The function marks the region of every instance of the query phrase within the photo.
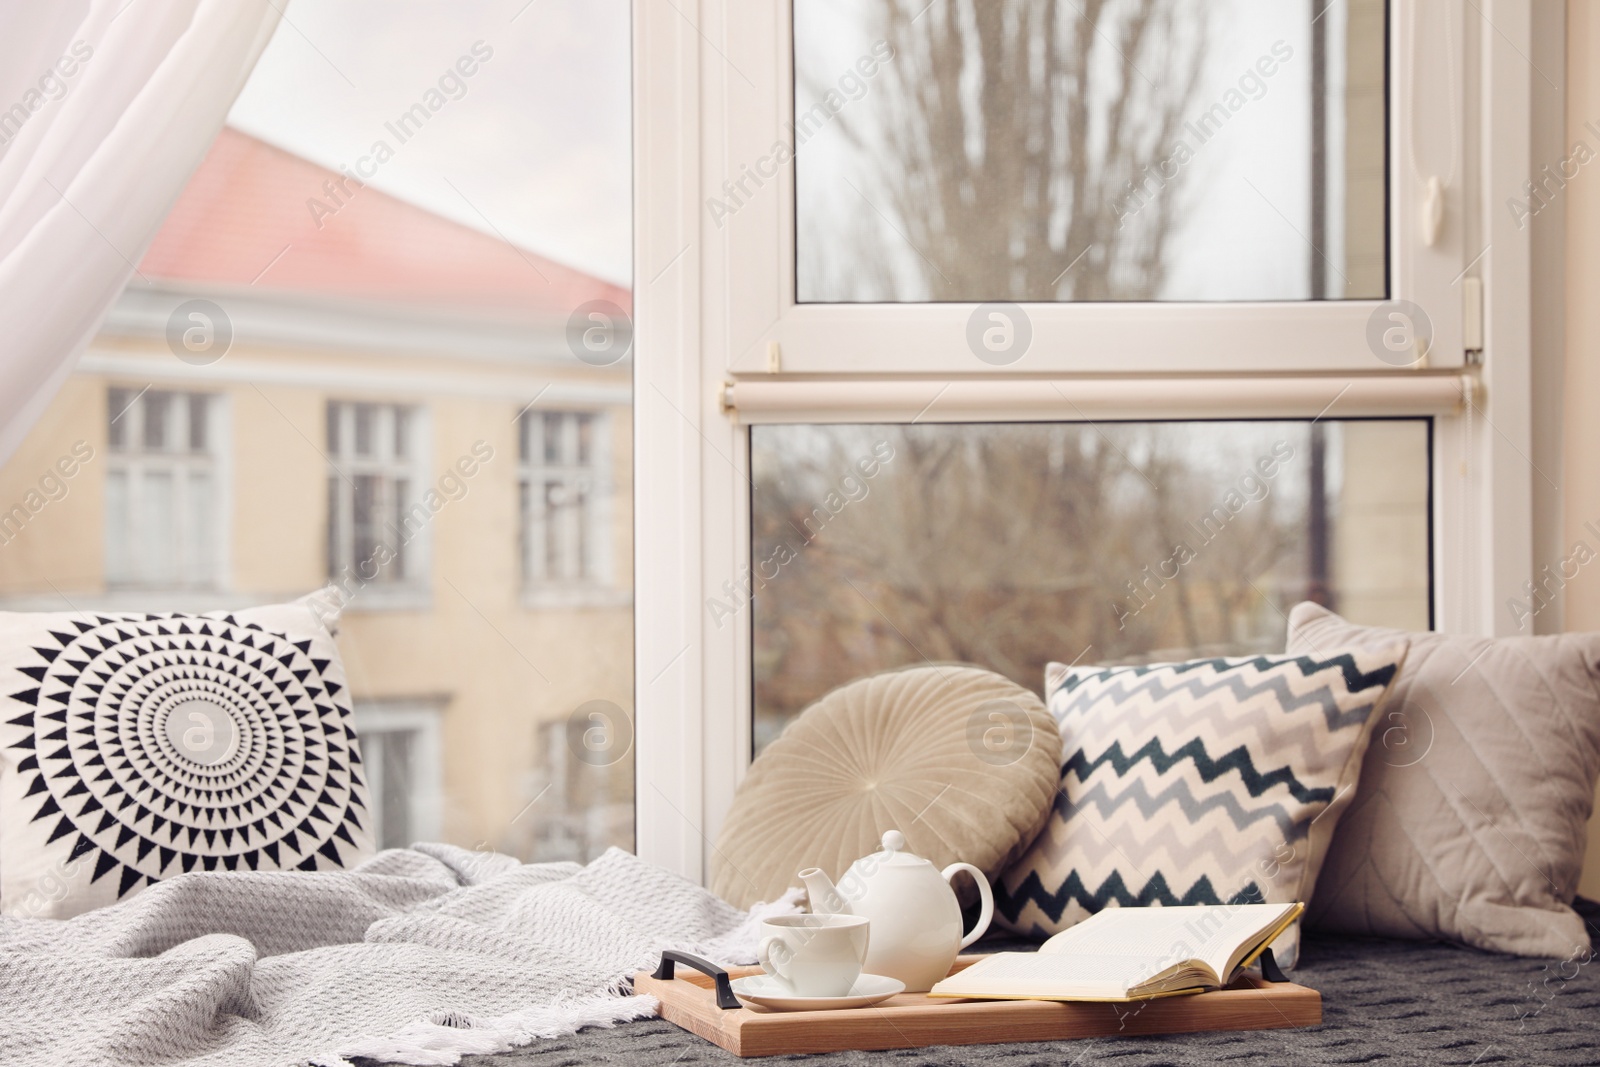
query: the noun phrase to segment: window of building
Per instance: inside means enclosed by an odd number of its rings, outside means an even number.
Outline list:
[[[355,723],[362,755],[362,764],[372,803],[374,837],[378,848],[404,848],[415,842],[439,840],[440,826],[441,753],[438,707],[426,701],[358,701],[354,709]]]
[[[204,393],[113,387],[107,393],[109,455],[105,491],[107,583],[117,588],[202,589],[217,585],[221,514],[218,398]]]
[[[328,477],[328,575],[335,581],[355,576],[360,582],[392,587],[416,584],[422,577],[421,542],[433,514],[421,500],[417,473],[419,409],[405,405],[330,401],[327,408],[327,450],[331,466]]]
[[[521,554],[525,587],[534,592],[544,587],[600,586],[609,583],[609,526],[603,505],[605,419],[600,413],[529,410],[519,417],[519,487],[521,510]]]
[[[541,817],[528,821],[527,832],[532,839],[525,849],[537,861],[581,860],[596,855],[632,821],[634,798],[632,766],[612,744],[617,729],[625,729],[620,708],[600,700],[580,707],[568,722],[541,723],[537,728],[536,751],[539,757],[530,784]]]

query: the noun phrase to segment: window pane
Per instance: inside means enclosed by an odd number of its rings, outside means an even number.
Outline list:
[[[134,548],[139,564],[137,578],[145,583],[170,586],[178,578],[174,540],[178,519],[174,489],[174,475],[171,470],[147,470],[133,484],[139,496],[136,509]]]
[[[141,444],[148,451],[160,451],[167,447],[170,436],[170,424],[172,416],[172,394],[150,390],[137,402],[141,409],[143,429]]]
[[[326,504],[328,520],[325,525],[325,549],[327,565],[327,574],[330,579],[339,575],[346,560],[342,547],[346,535],[345,526],[346,521],[341,505],[344,498],[340,476],[330,475],[326,481]]]
[[[1038,693],[1046,662],[1122,663],[1283,650],[1286,611],[1301,599],[1317,599],[1360,623],[1429,628],[1429,425],[1426,420],[1344,421],[752,427],[753,531],[751,572],[734,576],[733,587],[750,583],[755,599],[714,597],[706,607],[715,615],[754,610],[755,738],[758,748],[805,706],[836,686],[874,671],[923,662],[965,661],[992,668]]]
[[[529,586],[538,575],[538,569],[535,561],[542,550],[542,526],[533,511],[536,499],[532,484],[524,477],[519,481],[518,490],[519,517],[521,521],[519,557],[524,584]]]
[[[202,452],[208,449],[208,397],[202,394],[191,394],[188,398],[188,446],[191,451]]]
[[[364,457],[373,455],[375,410],[372,405],[364,404],[353,405],[354,416],[353,447],[355,455]]]
[[[382,847],[405,847],[414,841],[410,826],[410,798],[413,786],[412,762],[413,734],[409,731],[389,731],[381,734],[382,793],[378,800],[381,807]]]
[[[186,525],[184,544],[187,552],[184,577],[185,583],[192,586],[209,584],[215,572],[214,539],[215,505],[210,472],[196,469],[189,474],[185,521]]]
[[[545,483],[545,501],[544,514],[546,527],[544,573],[547,577],[558,578],[563,576],[562,560],[565,554],[566,533],[562,512],[563,488],[561,482],[552,480]]]
[[[393,452],[396,459],[407,459],[410,454],[409,440],[411,415],[409,410],[404,408],[395,408],[393,416],[394,429],[393,440]]]
[[[394,555],[393,561],[388,564],[396,581],[403,581],[409,576],[406,564],[406,542],[407,538],[406,509],[411,498],[410,481],[401,477],[394,482],[393,501],[392,505],[393,513],[392,524],[387,532],[386,541]],[[397,435],[396,439],[397,443],[401,440]]]
[[[373,803],[410,829],[385,829],[542,860],[550,850],[585,859],[612,845],[632,847],[632,500],[611,487],[631,485],[632,361],[579,359],[566,330],[598,304],[625,321],[631,311],[631,33],[629,0],[539,0],[538,4],[394,4],[386,0],[294,0],[216,138],[141,260],[133,288],[110,309],[93,350],[107,354],[60,393],[14,462],[0,468],[0,501],[22,500],[48,464],[84,439],[96,458],[21,534],[45,550],[0,551],[0,610],[58,597],[61,610],[226,609],[299,596],[331,580],[344,604],[337,638],[357,712],[384,710],[372,723],[396,760],[414,728],[409,778],[394,772]],[[547,467],[542,421],[522,463],[518,413],[559,397],[585,397],[595,417],[591,455],[608,465],[589,510],[604,510],[605,540],[557,542],[601,554],[603,581],[580,581],[571,567],[548,599],[523,586],[524,480],[542,510],[547,479],[565,485],[575,453],[561,442]],[[168,348],[166,318],[197,299],[231,325],[232,344],[221,361],[185,363]],[[597,702],[616,742],[597,752],[567,730]],[[210,590],[151,589],[150,583],[192,581],[211,570]],[[179,398],[168,421],[159,395]],[[156,387],[112,422],[154,378]],[[412,134],[394,134],[405,114]]]
[[[120,450],[125,447],[128,439],[128,428],[130,421],[130,407],[133,393],[129,390],[123,389],[111,389],[108,393],[107,411],[108,415],[108,443],[111,449]]]
[[[592,538],[586,535],[593,521],[587,485],[578,477],[570,486],[572,522],[575,532],[575,573],[578,578],[587,579],[594,577],[594,567]]]
[[[591,453],[593,433],[592,425],[594,420],[592,415],[579,415],[577,419],[577,449],[576,462],[580,464],[587,464],[591,462]]]
[[[382,502],[385,488],[382,479],[376,476],[358,474],[352,478],[352,538],[348,554],[360,570],[363,563],[376,557],[382,519]],[[365,572],[360,577],[369,577]]]
[[[111,584],[132,581],[132,550],[133,528],[130,504],[129,477],[127,471],[114,469],[107,472],[105,505],[106,511],[106,557],[107,579]]]
[[[561,437],[564,420],[562,416],[554,414],[547,414],[543,416],[544,429],[544,458],[547,463],[559,463],[562,458]]]
[[[1057,3],[1041,0],[794,0],[797,298],[803,302],[912,301],[1302,300],[1385,297],[1385,5],[1379,0],[1317,3],[1259,0]],[[747,174],[727,206],[754,192]]]

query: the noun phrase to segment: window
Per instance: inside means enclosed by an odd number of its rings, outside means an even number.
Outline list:
[[[1349,372],[1394,371],[1366,340],[1368,325],[1401,310],[1426,335],[1430,369],[1462,366],[1463,273],[1484,247],[1466,218],[1470,208],[1462,7],[1405,0],[1296,5],[1260,0],[1227,3],[1062,5],[1030,0],[974,4],[960,0],[798,0],[782,13],[719,1],[717,56],[770,57],[770,62],[721,64],[694,121],[719,160],[694,189],[706,277],[727,304],[706,312],[722,374],[1003,374]],[[1001,310],[1020,341],[995,360],[979,341]],[[663,265],[688,242],[679,232]]]
[[[521,506],[523,581],[530,592],[549,587],[576,587],[607,584],[610,558],[609,525],[602,509],[605,463],[602,454],[607,427],[602,415],[592,412],[524,411],[519,418],[519,487]]]
[[[754,742],[757,750],[816,697],[859,676],[904,665],[957,661],[989,667],[1038,692],[1047,662],[1125,663],[1281,651],[1285,619],[1293,604],[1309,598],[1371,624],[1422,629],[1430,627],[1430,428],[1427,420],[1059,424],[763,425],[752,427],[752,571],[735,581],[753,594]],[[726,595],[706,601],[718,624],[747,605]]]
[[[390,587],[416,583],[422,577],[416,544],[431,519],[431,511],[418,499],[414,457],[420,454],[415,439],[418,420],[416,408],[387,404],[333,402],[327,407],[327,448],[331,466],[328,478],[328,575],[335,580],[355,575],[362,581]]]
[[[621,828],[632,822],[634,799],[632,767],[617,757],[604,734],[621,726],[620,709],[602,700],[582,706],[569,722],[539,724],[537,747],[540,757],[531,783],[544,817],[529,825],[533,839],[527,851],[538,861],[579,860],[596,855],[608,841],[615,840]]]
[[[1359,620],[1480,633],[1508,626],[1503,605],[1528,580],[1527,238],[1503,208],[1539,166],[1528,158],[1529,31],[1523,4],[1492,25],[1474,5],[1410,1],[1056,5],[1037,0],[798,0],[778,6],[704,0],[691,16],[639,7],[639,237],[641,353],[649,353],[637,414],[638,585],[639,791],[641,855],[699,877],[751,754],[796,711],[848,676],[960,653],[1038,688],[1041,657],[1127,659],[1273,644],[1292,600],[1322,598]],[[1286,469],[1185,564],[1157,543],[1163,517],[1198,523],[1234,478],[1237,443],[1280,428],[1306,466]],[[900,481],[896,465],[923,451],[944,466]],[[1157,459],[1183,474],[1177,494],[1152,490]],[[1105,473],[1075,491],[1049,492],[1099,465]],[[870,452],[880,439],[896,449],[889,464]]]
[[[107,583],[118,588],[201,589],[216,584],[220,515],[217,399],[209,394],[118,387],[107,393],[109,455],[105,491]]]
[[[358,701],[353,711],[362,757],[362,767],[373,806],[373,832],[378,848],[404,848],[417,841],[438,840],[440,831],[440,744],[438,707],[423,701]]]
[[[794,110],[796,139],[796,244],[798,301],[1013,301],[1382,299],[1385,295],[1385,32],[1382,0],[1316,4],[1247,0],[1226,4],[928,3],[924,0],[794,0]]]
[[[549,762],[541,727],[560,733],[595,700],[614,710],[607,774],[629,779],[633,768],[633,360],[626,354],[632,316],[632,93],[630,0],[541,0],[537,3],[393,5],[385,0],[293,0],[209,148],[68,380],[0,476],[0,606],[7,610],[210,611],[289,601],[332,581],[343,606],[336,638],[364,740],[384,843],[432,839],[530,858],[559,825],[582,824],[574,856],[634,845],[630,788],[544,793]],[[184,345],[184,331],[205,320],[218,347],[202,356]],[[87,224],[115,236],[116,205],[83,206]],[[539,446],[522,462],[523,407],[539,413]],[[539,480],[537,516],[524,521],[523,480]],[[543,531],[535,568],[521,546]],[[555,450],[544,457],[545,411]]]

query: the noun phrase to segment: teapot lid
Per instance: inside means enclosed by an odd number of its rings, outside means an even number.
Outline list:
[[[884,833],[881,840],[882,851],[872,857],[879,865],[900,867],[920,865],[931,865],[929,861],[905,850],[906,843],[904,835],[896,829],[890,829]]]

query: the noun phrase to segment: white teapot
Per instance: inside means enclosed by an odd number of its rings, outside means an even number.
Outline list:
[[[836,886],[820,868],[808,868],[798,873],[807,888],[813,914],[852,914],[869,918],[868,949],[862,971],[904,981],[907,992],[925,991],[948,974],[959,951],[980,937],[992,920],[993,900],[990,885],[982,872],[970,864],[957,862],[940,871],[928,860],[905,851],[905,837],[897,830],[889,830],[882,837],[883,850],[855,861]],[[982,907],[975,928],[963,937],[961,908],[949,880],[959,871],[967,871],[977,883]]]

